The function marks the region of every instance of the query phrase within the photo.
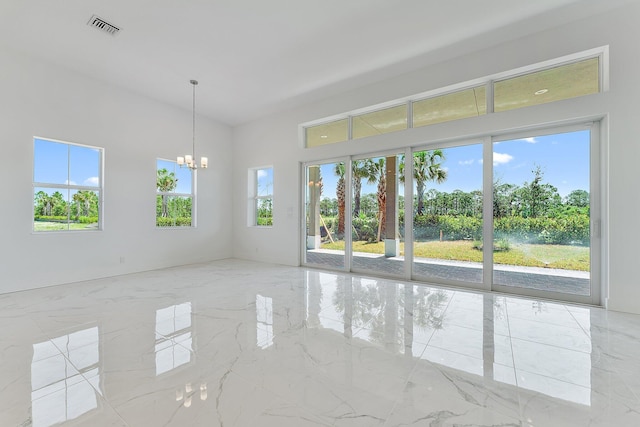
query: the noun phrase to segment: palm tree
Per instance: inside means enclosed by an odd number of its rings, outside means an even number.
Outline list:
[[[352,162],[352,177],[354,192],[353,217],[358,217],[360,213],[361,185],[363,177],[368,179],[369,171],[365,160],[356,160]]]
[[[69,208],[68,204],[65,199],[65,196],[59,191],[55,191],[51,196],[50,202],[49,215],[58,216],[67,216],[69,212]]]
[[[413,168],[414,166],[413,176],[416,182],[417,202],[417,210],[416,214],[420,215],[424,213],[424,199],[425,185],[427,181],[434,181],[438,183],[444,182],[447,178],[447,171],[442,166],[445,159],[445,155],[441,149],[435,149],[437,150],[422,151],[414,153],[413,158]],[[404,174],[404,157],[402,157],[400,167],[400,178],[403,183],[405,179]]]
[[[372,159],[367,159],[367,167],[369,171],[369,175],[367,177],[367,182],[370,184],[377,182],[377,193],[378,215],[378,228],[377,241],[380,241],[385,231],[386,213],[386,181],[385,158],[380,158],[376,160]]]
[[[56,201],[53,196],[48,194],[40,189],[35,195],[35,207],[34,211],[36,215],[51,216],[54,205]]]
[[[176,177],[174,172],[170,172],[165,168],[157,170],[157,190],[162,193],[162,217],[168,217],[167,200],[167,196],[165,193],[174,191],[177,186],[178,179]]]
[[[337,235],[343,235],[345,231],[345,219],[346,197],[345,169],[345,164],[342,162],[335,164],[335,167],[334,171],[338,178],[336,190],[336,194],[338,202],[338,224]]]
[[[82,215],[82,206],[84,202],[85,197],[82,191],[80,191],[74,194],[73,195],[72,200],[75,202],[76,206],[76,216],[79,217]]]
[[[81,190],[73,195],[73,201],[76,202],[76,206],[77,216],[90,216],[91,206],[91,202],[94,197],[94,193],[91,191]]]

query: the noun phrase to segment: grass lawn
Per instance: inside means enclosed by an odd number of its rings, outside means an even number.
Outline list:
[[[91,224],[73,223],[68,224],[59,222],[34,221],[34,231],[46,231],[69,230],[94,230],[98,229],[98,224],[96,223]]]
[[[498,264],[538,267],[543,267],[582,271],[589,271],[589,248],[580,246],[528,244],[512,244],[510,250],[494,252],[494,262]],[[482,251],[474,249],[472,241],[429,241],[427,242],[416,242],[414,249],[414,256],[420,258],[431,258],[447,260],[482,262]],[[357,240],[353,245],[353,252],[384,254],[384,242],[372,243]],[[323,243],[321,248],[326,249],[344,250],[344,241],[333,243]],[[404,255],[404,242],[400,246],[401,255]]]

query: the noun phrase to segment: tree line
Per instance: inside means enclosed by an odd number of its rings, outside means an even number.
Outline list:
[[[56,191],[51,194],[41,190],[34,194],[34,219],[55,221],[60,220],[71,220],[83,222],[98,222],[99,202],[97,193],[93,191],[80,190],[73,194],[71,201],[67,201],[65,197],[60,191]]]
[[[579,189],[573,191],[563,198],[556,187],[544,181],[544,174],[541,166],[535,166],[532,171],[532,178],[521,185],[510,183],[503,183],[499,179],[494,182],[492,199],[494,220],[506,219],[500,223],[508,224],[507,218],[522,218],[526,219],[543,218],[556,219],[571,216],[579,216],[582,223],[588,224],[589,210],[589,192]],[[429,182],[443,183],[447,178],[447,171],[444,167],[445,153],[441,150],[415,152],[413,160],[413,177],[416,187],[412,208],[416,224],[434,224],[443,221],[435,218],[443,216],[452,217],[465,217],[481,219],[483,215],[483,195],[481,190],[466,192],[459,190],[448,192],[439,191],[434,188],[427,189]],[[386,187],[385,158],[356,160],[352,164],[353,211],[354,225],[367,224],[368,229],[372,227],[371,219],[376,221],[378,229],[375,238],[378,242],[384,235],[384,216],[386,212]],[[330,228],[340,236],[344,234],[345,214],[345,163],[337,163],[334,167],[334,172],[338,179],[336,189],[336,198],[322,197],[320,203],[320,213],[326,218],[335,218],[336,225]],[[361,194],[362,182],[366,180],[370,184],[377,184],[376,194]],[[398,178],[400,182],[405,182],[405,156],[399,156]],[[403,196],[399,196],[399,221],[403,224],[405,204]],[[549,222],[537,221],[536,224],[549,224]]]
[[[365,181],[369,184],[377,184],[375,199],[377,210],[375,214],[378,222],[377,241],[385,234],[386,196],[387,175],[385,169],[386,159],[382,157],[375,159],[366,159],[353,161],[351,165],[352,169],[352,186],[354,190],[353,205],[353,217],[360,217],[362,206],[362,182]],[[442,149],[429,151],[416,152],[413,157],[413,176],[417,184],[417,208],[419,213],[424,210],[424,189],[427,181],[444,182],[447,176],[447,172],[442,165],[445,159]],[[336,231],[339,236],[343,235],[345,230],[346,188],[346,167],[344,162],[339,162],[334,165],[334,173],[338,178],[336,188],[336,197],[335,202],[321,199],[320,207],[322,215],[329,216],[337,215],[337,227]],[[404,156],[399,157],[398,177],[401,182],[405,182],[405,163]],[[327,208],[333,210],[335,204],[335,212],[328,212]],[[322,183],[319,190],[322,191]]]

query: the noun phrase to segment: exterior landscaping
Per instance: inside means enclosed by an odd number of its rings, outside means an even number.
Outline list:
[[[493,225],[493,258],[495,264],[586,271],[590,270],[590,196],[586,190],[576,189],[562,197],[555,186],[545,181],[543,168],[536,165],[531,172],[530,179],[520,184],[502,182],[498,177],[494,180],[492,201]],[[429,186],[428,182],[443,183],[448,179],[448,170],[445,166],[446,150],[415,152],[413,163],[414,200],[412,204],[413,220],[414,257],[458,261],[482,262],[483,198],[482,191],[437,191],[438,185]],[[385,254],[385,239],[405,239],[405,202],[401,194],[397,200],[397,218],[398,234],[385,230],[386,200],[388,178],[385,173],[385,157],[354,161],[352,165],[353,187],[351,232],[353,243],[353,252]],[[322,221],[322,249],[344,250],[345,220],[345,165],[337,162],[332,171],[338,178],[335,197],[321,197],[318,211]],[[404,157],[400,155],[398,159],[397,180],[404,185]],[[363,182],[377,186],[377,193],[360,194]],[[404,255],[404,243],[400,242],[400,256]]]

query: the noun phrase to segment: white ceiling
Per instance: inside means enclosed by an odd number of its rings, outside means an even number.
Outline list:
[[[634,0],[264,0],[0,0],[0,41],[12,49],[54,62],[79,72],[187,110],[191,110],[191,78],[199,79],[197,108],[199,113],[231,125],[240,124],[277,111],[298,106],[334,93],[355,88],[364,84],[410,71],[442,57],[443,51],[450,57],[460,53],[463,40],[484,38],[487,43],[497,43],[504,33],[513,38]],[[105,34],[86,24],[94,13],[122,29],[116,37]]]

